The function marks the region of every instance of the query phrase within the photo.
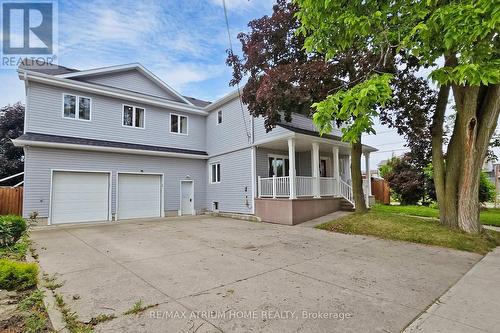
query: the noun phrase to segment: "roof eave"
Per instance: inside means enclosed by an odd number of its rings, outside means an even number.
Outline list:
[[[202,108],[195,106],[190,103],[189,105],[182,103],[143,95],[139,93],[127,92],[117,88],[100,86],[89,83],[69,79],[35,72],[23,69],[18,69],[19,78],[22,80],[29,81],[40,82],[52,85],[89,92],[112,97],[116,97],[143,103],[172,109],[205,116],[209,113]]]
[[[15,147],[38,147],[45,148],[68,149],[88,151],[105,152],[129,154],[140,155],[155,156],[172,157],[194,159],[208,159],[208,155],[191,154],[185,153],[169,152],[155,151],[136,149],[122,148],[112,147],[94,146],[78,144],[35,141],[31,140],[13,139],[12,141]]]
[[[139,70],[143,74],[160,86],[176,96],[183,101],[188,104],[194,106],[191,102],[162,80],[153,73],[146,68],[140,63],[131,63],[122,65],[112,66],[80,71],[72,73],[62,74],[55,76],[62,78],[72,78],[92,75],[96,75],[123,71],[135,69]]]

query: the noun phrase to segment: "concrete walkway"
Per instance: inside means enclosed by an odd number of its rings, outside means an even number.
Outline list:
[[[313,228],[318,225],[335,220],[347,215],[352,214],[352,212],[342,211],[337,211],[332,213],[301,223],[296,226]]]
[[[483,225],[484,228],[487,229],[495,231],[500,232],[500,227],[487,225]]]
[[[500,246],[488,254],[477,264],[456,284],[451,288],[403,332],[442,332],[459,333],[500,332]]]

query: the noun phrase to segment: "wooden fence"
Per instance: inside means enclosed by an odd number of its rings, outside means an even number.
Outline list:
[[[372,179],[371,185],[372,187],[372,196],[373,194],[377,203],[386,204],[390,204],[390,190],[388,182],[383,179]]]
[[[23,201],[23,187],[12,188],[14,187],[0,187],[0,215],[14,214],[15,215],[22,215]]]

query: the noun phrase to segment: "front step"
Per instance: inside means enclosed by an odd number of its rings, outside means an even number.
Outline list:
[[[355,211],[354,206],[353,204],[346,199],[345,198],[341,198],[340,209],[342,211],[347,211],[351,212]]]

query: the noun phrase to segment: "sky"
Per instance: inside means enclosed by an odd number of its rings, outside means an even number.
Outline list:
[[[139,62],[180,93],[202,99],[213,101],[234,89],[228,85],[231,75],[231,69],[225,64],[226,54],[229,45],[222,4],[222,0],[181,0],[146,1],[128,0],[61,0],[58,4],[58,49],[58,57],[60,65],[81,70],[130,63]],[[241,51],[240,44],[236,37],[240,31],[248,32],[247,24],[250,20],[271,14],[274,0],[226,0],[232,42],[236,51]],[[393,129],[377,124],[377,135],[365,136],[364,142],[381,150],[371,156],[371,169],[375,168],[380,161],[404,152],[404,139]],[[0,105],[12,104],[18,101],[24,102],[24,85],[18,78],[15,70],[0,69]]]

